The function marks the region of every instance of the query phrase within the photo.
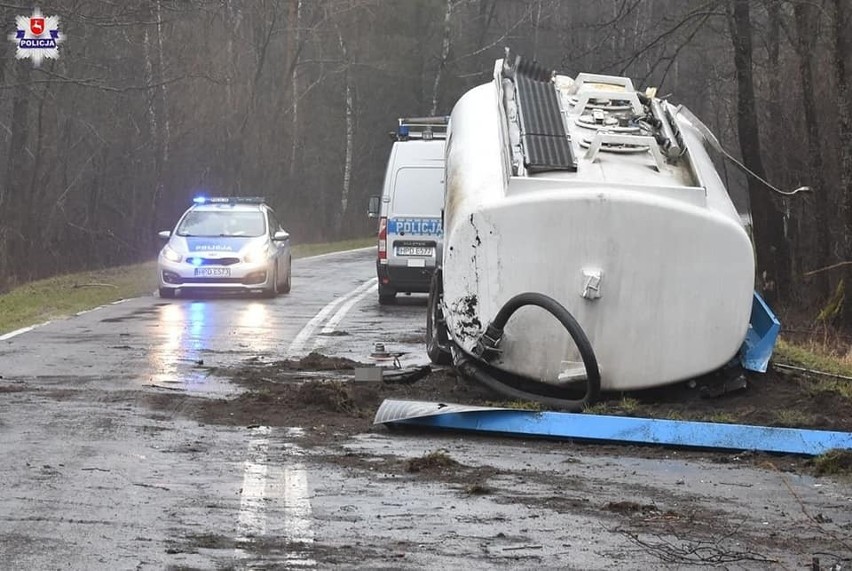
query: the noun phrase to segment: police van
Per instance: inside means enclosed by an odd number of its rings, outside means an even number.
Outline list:
[[[428,292],[431,278],[437,263],[441,258],[443,237],[442,214],[444,199],[445,148],[448,117],[399,118],[397,130],[391,134],[394,140],[385,176],[382,195],[371,197],[369,215],[379,219],[377,268],[379,303],[384,304],[394,303],[396,293]]]

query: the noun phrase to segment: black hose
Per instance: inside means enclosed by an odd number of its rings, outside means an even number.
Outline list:
[[[516,295],[502,307],[478,343],[476,352],[480,358],[488,359],[490,353],[496,351],[505,326],[511,316],[521,307],[531,305],[544,309],[553,315],[565,328],[571,336],[578,349],[586,369],[586,391],[581,399],[563,398],[559,396],[558,389],[552,385],[535,381],[525,381],[526,386],[539,388],[548,387],[546,392],[554,396],[531,392],[507,384],[501,381],[487,369],[493,368],[468,356],[461,350],[454,351],[454,365],[463,374],[470,377],[494,390],[510,397],[534,401],[550,406],[566,410],[575,411],[581,410],[588,404],[597,400],[600,394],[600,374],[596,358],[590,342],[579,324],[567,309],[555,300],[543,294],[530,292]]]

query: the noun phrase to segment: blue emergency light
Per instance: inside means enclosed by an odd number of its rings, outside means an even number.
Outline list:
[[[265,203],[265,197],[211,197],[197,196],[193,198],[193,203],[198,205],[209,204],[261,204]]]

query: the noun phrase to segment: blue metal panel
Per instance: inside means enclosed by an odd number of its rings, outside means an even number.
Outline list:
[[[743,368],[757,372],[766,372],[781,326],[780,322],[766,303],[758,293],[754,292],[752,311],[747,335],[740,352],[740,360]]]
[[[747,450],[808,455],[818,455],[833,449],[852,449],[852,433],[700,422],[666,420],[552,412],[537,412],[502,409],[441,413],[441,403],[411,403],[417,405],[434,404],[436,414],[385,422],[449,429],[477,431],[518,436],[537,436],[587,440],[734,450]],[[399,406],[402,401],[385,401],[382,406]]]

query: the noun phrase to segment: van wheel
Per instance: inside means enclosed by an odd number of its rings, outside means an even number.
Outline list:
[[[382,305],[389,305],[395,303],[396,291],[380,284],[378,288],[379,303]]]
[[[449,337],[441,306],[442,290],[442,279],[440,271],[436,270],[433,274],[431,282],[427,306],[426,333],[426,347],[427,353],[432,363],[440,365],[452,365],[452,355],[449,349],[450,344]]]

